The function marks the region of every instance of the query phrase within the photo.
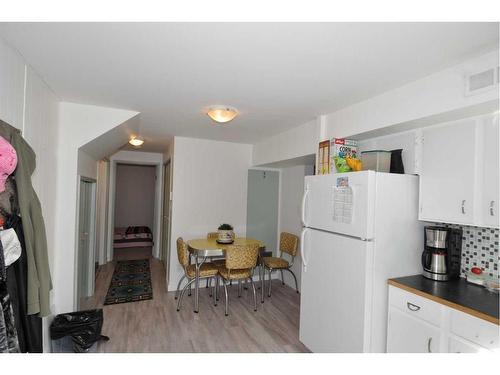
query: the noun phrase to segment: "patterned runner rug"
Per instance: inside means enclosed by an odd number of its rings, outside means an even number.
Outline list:
[[[140,260],[135,260],[117,261],[114,271],[109,289],[105,299],[104,305],[116,304],[153,299],[149,259],[142,259]]]

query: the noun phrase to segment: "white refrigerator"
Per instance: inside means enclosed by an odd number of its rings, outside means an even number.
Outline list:
[[[387,303],[387,279],[421,273],[420,259],[423,248],[423,223],[418,221],[418,176],[363,171],[358,172],[312,176],[306,176],[302,208],[303,229],[300,246],[302,262],[300,317],[300,339],[312,352],[386,352]]]

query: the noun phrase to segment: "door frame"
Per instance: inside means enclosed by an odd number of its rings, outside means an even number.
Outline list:
[[[171,159],[168,159],[163,166],[163,172],[162,213],[162,240],[160,254],[160,259],[164,262],[167,290],[168,290],[170,255],[170,247],[172,208],[172,166]],[[166,212],[166,202],[168,202],[168,211]],[[167,177],[168,179],[168,187],[167,184]],[[168,168],[168,175],[167,172],[167,166]],[[167,221],[167,224],[164,222]]]
[[[79,263],[80,257],[80,244],[79,234],[81,201],[80,200],[80,188],[82,182],[90,183],[92,185],[91,190],[90,218],[89,233],[89,249],[92,250],[88,252],[89,261],[87,271],[89,276],[88,283],[85,287],[85,289],[89,295],[84,297],[87,297],[93,295],[95,291],[95,268],[96,224],[96,217],[97,205],[96,198],[97,180],[82,175],[78,175],[77,194],[76,223],[77,251],[77,255],[75,258],[75,291],[74,295],[75,297],[74,306],[78,309],[80,304],[80,300],[83,296],[80,295],[81,286],[80,285]]]
[[[116,177],[118,164],[126,164],[142,166],[155,166],[156,173],[155,182],[155,196],[154,223],[152,228],[154,245],[153,247],[152,256],[158,259],[160,256],[160,251],[162,235],[162,217],[163,179],[163,158],[154,161],[133,157],[123,157],[119,155],[117,156],[112,156],[110,160],[109,185],[109,198],[108,209],[107,232],[107,240],[106,261],[110,263],[113,259],[114,253],[113,241],[114,243],[114,238],[116,191]],[[138,154],[140,152],[131,152]]]

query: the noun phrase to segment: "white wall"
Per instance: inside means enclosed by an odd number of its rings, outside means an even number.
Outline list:
[[[465,96],[464,76],[468,73],[499,66],[498,50],[436,73],[398,88],[353,105],[326,116],[327,130],[327,138],[340,137],[347,137],[394,125],[408,123],[492,101],[498,100],[498,88],[480,94],[469,96]],[[447,119],[441,119],[442,123]]]
[[[139,113],[132,111],[62,102],[59,107],[59,116],[57,182],[56,231],[54,279],[54,283],[57,287],[54,297],[55,311],[57,313],[74,310],[76,303],[76,238],[77,198],[78,176],[78,149],[96,139],[100,147],[93,147],[93,142],[84,151],[96,160],[98,159],[97,151],[111,153],[117,141],[125,144],[130,128],[138,126],[134,120]]]
[[[281,169],[280,216],[279,222],[280,224],[279,232],[288,232],[300,236],[302,230],[301,213],[301,203],[304,190],[304,176],[313,174],[313,165],[300,165]],[[298,281],[300,291],[301,273],[301,262],[300,253],[298,253],[295,259],[292,269],[296,276]],[[292,276],[287,271],[284,274],[286,284],[295,289],[295,284]]]
[[[15,50],[8,45],[0,37],[0,119],[21,130],[25,138],[37,155],[37,166],[32,177],[33,186],[40,200],[46,228],[49,264],[51,271],[52,280],[54,280],[55,268],[55,260],[56,191],[56,175],[58,132],[58,98],[46,84]],[[50,317],[43,320],[44,338],[44,349],[49,348],[48,327]],[[58,286],[54,285],[51,295],[52,302]]]
[[[253,145],[253,149],[252,166],[258,166],[295,158],[311,154],[315,154],[318,146],[319,138],[319,123],[316,119],[290,130],[279,134],[275,136],[267,138]]]
[[[164,153],[158,153],[135,151],[120,151],[110,156],[110,163],[109,204],[108,212],[107,255],[107,261],[113,260],[113,238],[115,223],[114,224],[115,202],[116,172],[117,164],[121,163],[145,165],[152,165],[156,166],[156,176],[154,214],[154,223],[152,228],[154,240],[153,256],[158,258],[160,253],[161,239],[162,207],[163,180],[163,173]]]
[[[366,139],[407,130],[480,114],[488,113],[498,109],[498,88],[480,94],[469,96],[464,95],[464,76],[469,73],[497,66],[499,62],[497,50],[435,73],[424,78],[329,114],[317,114],[317,119],[254,144],[253,157],[253,165],[257,166],[275,163],[316,153],[319,140],[337,137],[353,137],[357,139]]]
[[[172,208],[170,265],[169,290],[174,290],[182,274],[182,270],[178,263],[176,250],[176,239],[181,236],[186,240],[194,238],[205,237],[208,232],[216,230],[221,223],[229,223],[233,225],[237,234],[245,234],[246,230],[247,178],[252,156],[252,145],[179,137],[174,137],[173,176],[173,195]]]
[[[142,226],[146,226],[153,230],[155,205],[155,181],[156,173],[155,166],[118,164],[116,171],[115,213],[115,227]]]
[[[79,148],[78,152],[77,171],[78,175],[96,180],[97,180],[98,161],[94,157],[83,151]]]

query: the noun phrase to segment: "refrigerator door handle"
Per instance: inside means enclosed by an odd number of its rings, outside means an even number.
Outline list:
[[[304,191],[302,199],[301,212],[301,218],[302,224],[304,227],[307,226],[305,221],[306,211],[305,213],[306,208],[306,204],[308,192],[307,186],[306,189]]]
[[[301,233],[300,244],[300,252],[302,261],[303,271],[306,272],[307,268],[307,261],[305,255],[305,242],[306,234],[309,230],[308,228],[304,228]]]

